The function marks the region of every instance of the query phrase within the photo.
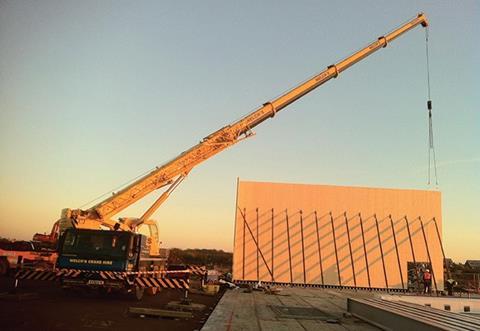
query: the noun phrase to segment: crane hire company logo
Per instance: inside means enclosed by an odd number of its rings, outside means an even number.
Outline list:
[[[70,264],[71,263],[86,264],[106,265],[112,265],[113,263],[113,261],[109,260],[96,260],[88,259],[90,260],[84,259],[69,259]]]

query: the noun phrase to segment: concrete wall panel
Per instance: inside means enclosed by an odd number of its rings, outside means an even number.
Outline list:
[[[441,235],[441,192],[433,191],[387,189],[317,185],[271,183],[239,181],[235,233],[233,274],[235,280],[255,280],[296,283],[335,285],[386,288],[402,288],[402,283],[407,286],[407,263],[413,259],[405,216],[408,221],[416,262],[429,262],[420,220],[423,222],[438,288],[443,290],[443,258],[433,218],[437,223]],[[400,259],[400,268],[397,257],[397,248]],[[398,245],[394,243],[394,232]]]

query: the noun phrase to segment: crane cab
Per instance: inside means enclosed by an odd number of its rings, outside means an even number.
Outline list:
[[[115,231],[80,229],[74,229],[72,228],[65,231],[60,240],[57,263],[57,268],[103,271],[133,271],[138,270],[139,263],[142,257],[149,255],[147,244],[147,239],[144,235],[123,231]]]

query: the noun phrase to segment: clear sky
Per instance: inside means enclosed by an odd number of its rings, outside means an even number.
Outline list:
[[[349,1],[0,1],[0,236],[28,239],[36,232],[48,231],[64,207],[76,208],[182,152],[210,133],[250,111],[420,13],[425,11],[430,21],[431,88],[434,107],[434,128],[443,214],[446,254],[457,260],[480,257],[478,238],[480,231],[480,136],[479,67],[480,4],[475,1]],[[427,185],[427,138],[425,32],[419,27],[303,98],[257,128],[256,135],[196,167],[155,216],[159,224],[164,246],[232,249],[236,178],[250,180],[398,188],[436,189]],[[122,213],[139,217],[156,194]]]

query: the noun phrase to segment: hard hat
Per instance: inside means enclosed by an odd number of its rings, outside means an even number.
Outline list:
[[[429,272],[429,269],[426,269],[426,272]]]

